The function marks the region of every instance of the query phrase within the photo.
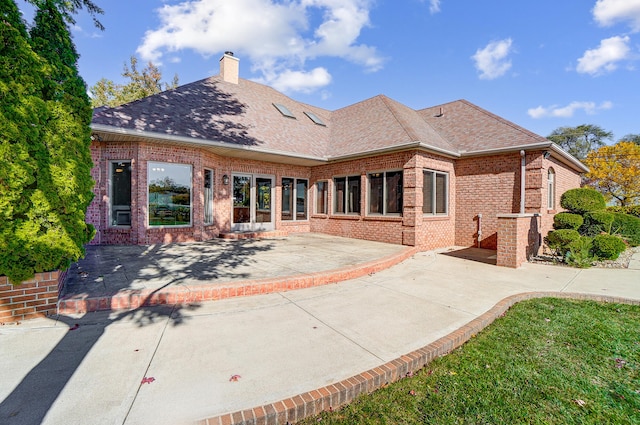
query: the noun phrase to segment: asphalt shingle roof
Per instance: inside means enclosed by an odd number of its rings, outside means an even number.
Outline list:
[[[214,76],[114,108],[98,108],[94,110],[93,124],[127,130],[167,136],[186,137],[195,140],[222,142],[231,147],[249,147],[325,159],[361,154],[419,143],[425,147],[456,154],[503,148],[511,148],[543,142],[547,140],[464,100],[457,101],[416,111],[383,95],[379,95],[333,112],[296,101],[268,86],[242,79],[236,85],[223,81],[220,76]],[[285,117],[274,107],[274,103],[284,104],[296,118]],[[305,111],[315,113],[326,125],[318,125],[305,115]]]

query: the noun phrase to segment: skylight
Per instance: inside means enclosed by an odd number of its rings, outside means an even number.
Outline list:
[[[312,112],[309,112],[305,111],[304,114],[308,116],[315,124],[323,126],[327,126],[326,125],[322,120],[322,119]]]
[[[283,116],[291,118],[296,119],[296,118],[293,114],[287,107],[282,104],[277,103],[273,103],[273,104]]]

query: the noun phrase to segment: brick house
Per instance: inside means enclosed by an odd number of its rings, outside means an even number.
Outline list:
[[[87,213],[87,220],[98,229],[94,244],[142,244],[208,240],[232,232],[315,232],[408,245],[426,249],[457,245],[497,249],[498,214],[535,213],[542,235],[550,229],[562,192],[580,185],[580,174],[587,169],[577,160],[546,139],[463,100],[416,111],[381,94],[333,112],[298,102],[267,86],[238,78],[239,60],[229,52],[222,57],[220,74],[117,107],[95,109],[92,127],[95,197]]]

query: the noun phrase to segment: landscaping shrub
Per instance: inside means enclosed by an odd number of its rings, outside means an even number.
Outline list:
[[[621,236],[632,246],[636,246],[640,245],[640,218],[631,215],[620,213],[614,213],[614,220],[612,226],[613,231]]]
[[[570,244],[580,239],[580,235],[577,230],[569,229],[562,229],[558,230],[552,231],[545,237],[546,244],[558,255],[564,257],[570,249]]]
[[[594,189],[588,188],[578,188],[566,191],[561,197],[561,206],[571,212],[578,214],[583,214],[587,212],[602,210],[607,206],[603,195]]]
[[[584,220],[582,216],[577,214],[565,212],[560,212],[554,216],[554,223],[553,227],[557,230],[564,229],[569,229],[578,230],[583,224]],[[611,216],[611,220],[613,221],[613,216]]]
[[[608,260],[614,260],[618,258],[620,254],[626,250],[626,245],[620,237],[616,236],[603,234],[604,235],[597,235],[593,240],[593,254],[599,258],[597,259]]]
[[[612,212],[617,212],[631,215],[640,218],[640,205],[630,205],[628,206],[613,206],[607,207],[607,211]]]
[[[584,213],[584,223],[579,230],[582,235],[595,236],[604,232],[610,234],[612,231],[612,227],[614,219],[614,213],[603,211],[596,211],[592,212]]]
[[[580,268],[589,268],[596,259],[592,253],[593,243],[593,239],[589,237],[583,236],[569,244],[569,250],[566,255],[566,260],[569,265]]]

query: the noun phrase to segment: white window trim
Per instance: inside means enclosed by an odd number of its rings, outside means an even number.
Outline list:
[[[132,166],[133,161],[130,159],[118,159],[116,160],[110,160],[108,164],[107,179],[109,201],[108,202],[108,212],[107,210],[108,227],[123,228],[131,228],[131,224],[127,225],[123,225],[113,224],[113,213],[112,213],[114,205],[113,204],[113,186],[112,173],[114,165],[121,162],[128,163]],[[134,222],[131,209],[130,205],[130,223]],[[133,199],[133,192],[132,197]]]
[[[193,204],[194,191],[193,176],[193,164],[178,163],[174,163],[163,161],[155,161],[149,160],[147,163],[146,192],[147,199],[146,202],[146,227],[149,229],[178,228],[186,228],[193,227],[193,211],[194,213]],[[160,164],[164,164],[176,166],[188,166],[190,169],[190,202],[189,206],[190,210],[189,219],[190,219],[188,224],[174,225],[151,225],[149,222],[149,171],[151,163]]]
[[[361,206],[362,196],[361,198],[362,190],[362,179],[360,175],[351,174],[349,175],[341,175],[332,177],[333,196],[332,209],[334,215],[347,216],[360,216],[362,210]],[[349,193],[349,178],[357,178],[359,181],[359,196],[360,212],[347,212]],[[336,188],[335,179],[339,179],[344,177],[345,181],[344,207],[345,211],[343,212],[337,212],[336,209],[337,192]]]
[[[210,171],[211,180],[210,185],[211,183],[211,198],[210,202],[211,214],[211,220],[206,222],[206,217],[205,213],[206,209],[206,205],[204,205],[203,212],[203,224],[209,226],[215,224],[215,219],[214,208],[215,204],[214,200],[215,196],[215,175],[214,170],[210,168],[204,167],[203,176],[203,197],[206,203],[206,197],[204,196],[204,192],[206,189],[204,185],[206,177],[206,171]]]
[[[423,177],[425,173],[432,173],[434,178],[432,180],[432,203],[434,212],[430,213],[424,211],[424,206],[423,208],[423,215],[427,217],[445,217],[449,216],[449,206],[450,184],[449,173],[444,171],[429,169],[423,169]],[[437,197],[436,188],[436,177],[437,173],[445,176],[445,187],[446,193],[444,198],[445,202],[445,213],[437,213],[436,199]],[[424,205],[424,199],[422,204]],[[424,194],[424,187],[423,192]]]
[[[314,192],[313,190],[314,198],[314,214],[326,215],[329,214],[329,204],[328,206],[329,198],[329,181],[325,179],[321,180],[317,180],[314,185]],[[325,195],[324,204],[327,210],[323,212],[318,210],[318,203],[317,201],[319,192],[318,189],[318,183],[325,183]]]
[[[403,183],[402,194],[404,201],[404,174],[402,169],[389,169],[391,170],[379,171],[374,171],[366,173],[367,179],[366,178],[367,188],[367,194],[366,207],[367,215],[375,217],[385,216],[398,217],[402,216],[402,212],[398,213],[388,213],[387,210],[387,181],[386,179],[387,173],[393,173],[400,172],[402,176]],[[373,174],[383,174],[383,213],[373,213],[370,211],[371,205],[370,201],[371,199],[371,183],[370,176]]]
[[[280,214],[282,222],[286,222],[299,221],[297,222],[309,221],[309,178],[299,178],[284,176],[281,178],[281,182],[286,179],[292,180],[293,184],[291,193],[292,199],[292,206],[293,210],[291,213],[292,219],[286,220],[282,218],[283,212],[282,210]],[[297,219],[297,185],[298,181],[306,181],[306,187],[307,187],[305,195],[306,204],[305,209],[305,219]],[[281,203],[282,205],[282,198]]]
[[[556,202],[555,198],[556,186],[556,178],[557,174],[553,168],[549,168],[547,175],[547,210],[555,210],[555,206]],[[551,180],[550,177],[552,176],[554,177]]]

